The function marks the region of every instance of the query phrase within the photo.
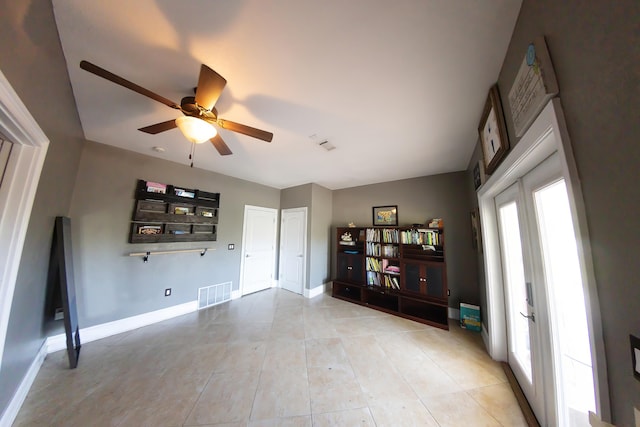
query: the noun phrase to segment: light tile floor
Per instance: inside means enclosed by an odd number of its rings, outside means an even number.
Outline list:
[[[335,299],[325,295],[310,299],[278,289],[271,289],[198,312],[83,345],[78,368],[69,371],[65,351],[57,352],[47,357],[15,422],[15,426],[278,426],[527,426],[500,365],[487,355],[479,334],[461,329],[454,323],[445,331]]]

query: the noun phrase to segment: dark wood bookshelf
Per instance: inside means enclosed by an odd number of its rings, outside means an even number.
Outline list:
[[[448,329],[448,293],[444,244],[444,228],[413,227],[340,227],[336,228],[337,246],[337,275],[333,281],[332,296],[347,301],[444,329]],[[343,237],[349,235],[346,242]]]

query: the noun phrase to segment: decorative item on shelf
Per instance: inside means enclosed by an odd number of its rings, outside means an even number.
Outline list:
[[[174,214],[182,215],[186,215],[189,214],[189,208],[187,207],[175,207],[174,210]]]
[[[508,97],[512,119],[516,136],[521,137],[550,99],[556,95],[559,90],[553,67],[544,36],[540,36],[528,45],[526,53],[517,75],[511,88]]]
[[[174,191],[175,195],[177,196],[189,198],[193,198],[195,197],[195,193],[193,191],[189,191],[184,189],[179,188],[175,188]]]
[[[492,174],[503,159],[509,149],[509,143],[504,120],[503,112],[497,85],[493,85],[489,92],[478,129],[484,158],[485,170],[488,175]]]
[[[355,243],[352,238],[352,236],[350,232],[346,232],[341,235],[341,239],[339,243],[342,245],[346,245],[351,246],[355,245]]]
[[[141,225],[137,227],[137,232],[138,234],[149,235],[161,234],[162,232],[162,226],[160,225]]]
[[[166,188],[167,188],[166,184],[163,184],[155,182],[147,181],[146,184],[146,191],[149,192],[153,193],[166,194]]]
[[[349,228],[355,228],[356,226],[354,222],[350,222],[348,225]]]
[[[442,218],[434,218],[430,220],[429,219],[428,224],[429,228],[443,228],[443,222]]]
[[[376,206],[372,208],[373,212],[373,226],[398,226],[398,218],[397,205],[391,205],[389,206]]]

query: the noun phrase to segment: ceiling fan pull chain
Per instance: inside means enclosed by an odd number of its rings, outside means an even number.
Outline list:
[[[196,144],[192,142],[192,144],[191,151],[189,155],[189,159],[191,160],[190,167],[193,168],[193,162],[195,158],[195,146]]]

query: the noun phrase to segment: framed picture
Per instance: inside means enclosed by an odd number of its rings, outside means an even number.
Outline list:
[[[373,208],[373,226],[398,226],[397,206],[377,206]]]
[[[480,225],[479,210],[477,209],[470,212],[471,226],[472,236],[472,245],[473,249],[480,250],[482,253],[482,246]]]
[[[509,143],[505,125],[503,112],[497,85],[494,85],[490,90],[485,105],[478,129],[484,158],[485,172],[489,175],[493,173],[506,154],[509,149]]]
[[[481,185],[484,184],[485,179],[484,166],[482,158],[481,160],[477,162],[473,170],[474,188],[476,190],[478,190]]]
[[[540,36],[533,41],[528,46],[519,70],[508,95],[510,110],[516,137],[521,137],[551,98],[558,94],[559,90],[553,67],[544,36]]]

